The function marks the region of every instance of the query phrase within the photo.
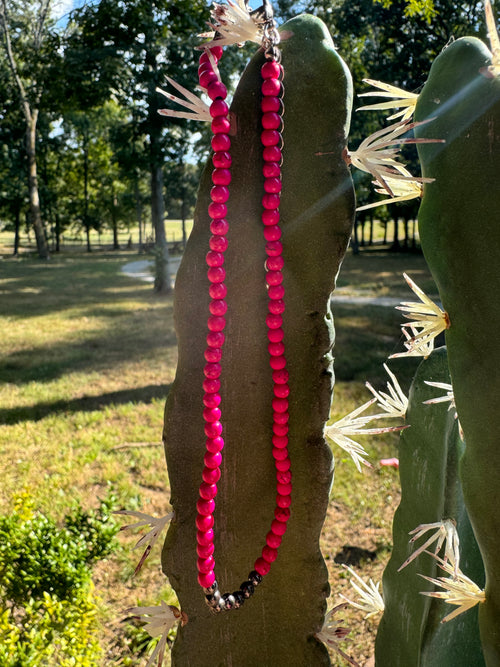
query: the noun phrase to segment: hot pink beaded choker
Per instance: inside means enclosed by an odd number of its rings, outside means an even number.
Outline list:
[[[217,485],[221,477],[222,450],[224,446],[220,388],[221,362],[227,311],[224,261],[229,225],[226,219],[231,171],[229,108],[225,101],[227,93],[214,68],[224,52],[221,47],[213,46],[200,56],[199,82],[211,99],[213,165],[211,199],[208,209],[211,234],[207,256],[210,303],[209,308],[207,347],[205,351],[203,415],[205,421],[206,451],[197,507],[197,555],[198,582],[204,591],[208,606],[215,612],[239,608],[252,594],[276,558],[290,515],[292,480],[288,450],[288,374],[286,364],[282,315],[285,309],[283,279],[283,264],[279,208],[281,188],[283,91],[282,81],[283,71],[277,46],[279,38],[269,5],[265,3],[266,18],[263,45],[267,60],[261,68],[261,92],[263,164],[264,185],[262,219],[266,253],[266,282],[268,297],[267,333],[274,394],[273,400],[272,453],[275,461],[277,484],[275,517],[266,536],[266,542],[247,579],[232,593],[221,594],[214,571],[214,516]]]

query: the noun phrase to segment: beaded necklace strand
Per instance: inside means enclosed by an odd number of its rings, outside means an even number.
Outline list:
[[[268,297],[268,313],[266,318],[269,358],[273,383],[273,397],[272,454],[275,462],[277,485],[276,507],[266,542],[247,579],[232,593],[221,594],[214,571],[214,515],[217,484],[221,477],[222,450],[224,443],[220,404],[222,346],[224,342],[225,315],[227,310],[224,261],[229,225],[226,219],[231,171],[229,108],[225,101],[228,92],[214,69],[223,54],[222,46],[213,46],[201,55],[199,63],[199,82],[211,100],[210,108],[213,156],[211,202],[208,207],[211,236],[206,257],[210,299],[203,385],[203,415],[205,423],[206,451],[197,507],[197,558],[198,581],[204,592],[207,604],[213,612],[240,608],[245,600],[251,597],[276,558],[290,515],[292,480],[288,450],[288,400],[289,390],[282,325],[284,309],[283,264],[279,207],[282,183],[283,69],[280,63],[279,37],[273,17],[266,2],[267,14],[263,30],[263,46],[267,61],[261,67],[261,110],[264,188],[261,217],[267,257],[265,278]]]

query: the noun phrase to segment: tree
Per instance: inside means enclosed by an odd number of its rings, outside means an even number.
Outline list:
[[[202,30],[207,16],[207,7],[204,0],[155,0],[148,2],[141,0],[103,0],[97,5],[89,5],[74,14],[74,19],[79,25],[78,44],[93,49],[94,60],[87,63],[95,71],[103,69],[108,73],[115,62],[121,62],[122,69],[114,78],[113,85],[114,93],[137,121],[140,132],[147,137],[145,149],[148,153],[151,188],[151,216],[155,232],[156,268],[155,290],[168,293],[171,289],[164,221],[164,166],[167,148],[171,151],[177,151],[175,133],[165,133],[165,122],[157,113],[162,104],[156,88],[165,84],[167,74],[187,87],[193,87],[196,81],[196,63],[192,49],[197,44],[196,34]],[[184,126],[185,122],[175,121]]]
[[[52,0],[41,0],[34,6],[30,3],[18,3],[13,0],[0,0],[0,30],[2,34],[4,51],[13,81],[17,90],[17,97],[24,117],[28,176],[28,185],[31,223],[35,232],[39,257],[46,260],[49,256],[49,250],[41,215],[37,167],[37,126],[48,69],[57,59],[57,37],[51,29],[50,8]]]

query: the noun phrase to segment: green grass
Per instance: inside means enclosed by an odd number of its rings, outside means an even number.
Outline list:
[[[74,500],[79,500],[84,508],[95,507],[111,488],[122,506],[160,516],[168,510],[169,490],[161,439],[164,400],[175,374],[176,352],[171,299],[154,295],[151,285],[126,276],[119,270],[125,263],[137,260],[137,252],[64,253],[43,264],[29,254],[1,259],[0,364],[0,456],[0,513],[8,513],[16,494],[27,490],[38,509],[60,520]],[[354,545],[377,554],[375,561],[363,565],[363,573],[379,578],[390,547],[392,515],[399,495],[397,471],[379,467],[379,458],[397,455],[397,434],[388,434],[363,440],[375,467],[359,474],[343,451],[335,449],[336,475],[322,544],[334,584],[347,593],[347,581],[334,559],[344,545]],[[335,303],[334,312],[337,335],[335,350],[337,380],[332,418],[343,416],[372,396],[364,386],[366,379],[379,389],[388,381],[382,365],[391,353],[403,350],[400,332],[401,315],[392,308]],[[159,570],[159,549],[155,550],[145,571],[133,580],[131,574],[139,553],[129,550],[135,539],[123,537],[127,550],[99,565],[95,578],[97,592],[102,600],[104,663],[108,667],[129,654],[117,616],[127,605],[159,601],[161,592],[171,595]],[[396,255],[370,251],[346,258],[337,286],[346,294],[412,297],[401,276],[406,269],[426,291],[435,292],[423,258],[417,255]],[[362,630],[351,643],[351,653],[359,659],[370,656],[375,622],[362,623],[357,615],[356,623]],[[407,389],[417,362],[407,359],[390,362],[403,387]],[[127,657],[128,665],[141,664]]]

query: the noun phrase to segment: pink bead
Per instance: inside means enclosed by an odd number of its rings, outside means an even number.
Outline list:
[[[207,437],[212,439],[217,437],[221,435],[223,428],[222,423],[218,421],[214,421],[216,422],[206,423],[204,427],[204,432]],[[213,451],[209,453],[214,454]]]
[[[273,379],[273,382],[277,384],[285,384],[287,383],[289,378],[289,374],[287,370],[285,369],[283,370],[275,371],[274,370],[272,375]]]
[[[262,221],[265,226],[269,226],[276,225],[280,222],[280,215],[279,211],[275,209],[273,210],[264,209],[262,213]]]
[[[212,173],[212,182],[217,185],[228,185],[231,181],[231,173],[229,169],[225,168],[216,168]]]
[[[281,449],[288,446],[288,437],[286,436],[278,436],[274,435],[272,438],[273,445],[277,448]]]
[[[207,89],[207,93],[211,100],[215,100],[218,98],[225,99],[227,95],[227,90],[224,84],[218,81],[210,84]]]
[[[231,141],[229,135],[226,133],[219,133],[212,136],[211,145],[212,149],[216,152],[224,152],[228,151],[231,145]]]
[[[256,560],[254,564],[254,568],[261,576],[265,576],[270,570],[271,565],[270,564],[270,563],[265,560],[261,557]]]
[[[273,286],[280,285],[283,281],[283,275],[281,271],[268,271],[265,278],[268,285]]]
[[[227,294],[227,289],[224,283],[214,283],[209,286],[209,294],[212,299],[224,299]]]
[[[200,56],[199,60],[200,66],[202,65],[206,65],[206,64],[210,65],[211,68],[212,66],[208,55],[204,50],[203,52]]]
[[[272,356],[269,360],[270,365],[273,370],[278,370],[283,369],[286,365],[286,360],[284,356]]]
[[[284,333],[282,328],[277,328],[279,329],[273,329],[268,331],[268,336],[267,334],[268,340],[272,343],[278,343],[282,341],[284,337]]]
[[[280,357],[284,354],[285,350],[285,345],[281,342],[279,342],[273,343],[272,342],[268,344],[268,350],[269,354],[273,357]]]
[[[225,186],[220,185],[216,185],[211,188],[210,195],[213,202],[221,203],[225,203],[229,198],[229,189]]]
[[[265,227],[263,233],[266,240],[271,242],[278,241],[281,237],[282,232],[278,224],[273,226]]]
[[[285,534],[287,529],[287,525],[286,522],[282,522],[277,520],[278,519],[274,519],[271,525],[271,529],[274,535],[281,536]]]
[[[214,499],[217,494],[217,488],[216,484],[212,484],[202,483],[200,486],[199,494],[200,492],[200,497],[204,499],[209,500]]]
[[[223,265],[224,261],[224,257],[222,253],[217,252],[213,251],[209,251],[206,256],[206,262],[208,266],[213,267],[219,267]]]
[[[196,552],[197,550],[197,555],[201,558],[208,558],[208,557],[213,555],[215,549],[213,543],[205,546],[199,545],[197,545],[197,546]]]
[[[275,561],[277,557],[278,553],[278,552],[276,548],[272,548],[267,545],[262,549],[262,556],[263,558],[266,562],[271,563]]]
[[[268,309],[270,313],[275,314],[282,314],[285,310],[285,304],[283,300],[281,299],[273,299],[269,301],[268,305]]]
[[[207,573],[202,573],[198,574],[198,581],[199,585],[203,588],[209,588],[212,586],[216,579],[214,571],[211,571]]]
[[[288,484],[290,483],[292,478],[292,474],[290,470],[289,470],[281,472],[277,472],[276,479],[277,477],[277,482],[280,484]]]
[[[210,267],[207,272],[208,280],[212,283],[220,283],[224,282],[226,275],[224,267]]]
[[[210,423],[213,422],[219,421],[221,416],[221,410],[218,408],[207,408],[203,410],[203,417],[205,421]]]
[[[229,229],[229,225],[227,221],[223,219],[215,219],[211,221],[210,227],[210,231],[215,235],[223,236],[227,233]]]
[[[210,249],[219,252],[225,252],[228,246],[228,240],[223,236],[212,235],[209,242]]]
[[[282,537],[280,535],[270,531],[266,536],[266,541],[267,545],[274,549],[276,549],[280,547],[282,541]]]
[[[220,384],[221,384],[219,379],[205,379],[203,382],[203,390],[207,393],[215,393],[219,392],[220,388]]]
[[[209,48],[215,60],[217,61],[222,57],[223,51],[223,47],[221,46],[213,46]]]
[[[215,565],[215,561],[213,557],[209,555],[209,557],[205,559],[199,558],[197,560],[197,568],[199,572],[205,574],[213,570]]]
[[[272,146],[268,146],[264,148],[263,153],[263,158],[265,162],[272,162],[281,163],[282,157],[282,151],[278,146],[274,145]]]
[[[266,254],[269,256],[277,256],[281,254],[283,250],[282,242],[278,241],[268,241],[268,243],[266,243]]]
[[[208,207],[208,213],[211,218],[216,219],[225,218],[227,212],[227,208],[225,204],[212,201]]]
[[[282,139],[280,132],[276,130],[266,130],[268,129],[262,131],[261,136],[261,142],[265,147],[274,146],[280,144]]]
[[[278,285],[269,286],[268,295],[271,300],[275,300],[279,301],[283,299],[285,292],[283,285],[280,284]]]
[[[273,413],[273,418],[275,423],[281,424],[285,424],[287,423],[289,419],[289,415],[288,411],[282,412],[277,411]]]
[[[198,515],[196,519],[196,525],[199,531],[204,532],[208,531],[212,528],[214,524],[214,520],[213,515]]]
[[[224,447],[224,439],[220,436],[215,436],[217,437],[207,438],[206,443],[206,448],[208,452],[215,453],[220,452]]]
[[[211,123],[211,130],[214,135],[219,134],[229,134],[231,127],[230,121],[224,116],[216,116]]]
[[[284,264],[284,262],[283,257],[279,255],[280,256],[270,257],[266,260],[266,266],[268,270],[273,271],[279,271],[283,268]]]
[[[273,434],[274,434],[278,436],[284,436],[288,434],[289,428],[287,424],[285,424],[273,423],[273,428],[272,426]]]
[[[213,70],[208,68],[200,73],[199,74],[199,83],[202,88],[207,89],[210,84],[218,80],[217,76]]]
[[[276,503],[278,507],[283,508],[289,508],[291,504],[291,495],[280,495],[278,494],[276,498]]]
[[[220,151],[214,153],[212,157],[212,163],[215,168],[224,168],[226,169],[230,167],[232,163],[232,159],[230,153],[224,151]]]
[[[263,129],[269,129],[273,130],[278,129],[281,125],[282,120],[279,114],[274,112],[268,112],[263,114],[261,120]]]
[[[261,90],[263,96],[278,96],[281,91],[281,85],[280,81],[274,78],[265,79],[262,83]]]
[[[210,347],[219,348],[223,346],[225,339],[225,335],[221,332],[209,332],[207,335],[207,343]],[[222,284],[221,282],[217,284]]]
[[[225,328],[226,322],[225,318],[220,316],[210,316],[208,319],[208,327],[210,331],[215,332],[220,332]]]
[[[284,484],[278,483],[277,486],[277,491],[280,497],[287,497],[291,495],[292,489],[292,485],[293,484],[289,483]]]
[[[280,195],[271,193],[267,193],[263,195],[262,204],[265,209],[277,209],[280,204]]]
[[[289,396],[290,390],[288,385],[286,384],[278,384],[274,386],[274,393],[276,397],[281,398],[285,398]]]
[[[227,116],[228,112],[229,112],[229,108],[226,102],[221,99],[215,99],[210,106],[210,115],[214,118],[220,116]]]
[[[199,499],[196,505],[198,513],[203,516],[207,516],[212,514],[215,510],[215,501],[212,499],[209,500]]]
[[[204,457],[204,463],[207,468],[219,468],[221,464],[222,460],[222,456],[219,452],[215,453],[207,452]]]
[[[219,481],[221,476],[221,472],[218,467],[214,468],[205,467],[202,474],[203,481],[209,484],[215,484]]]
[[[276,79],[280,77],[282,69],[280,64],[273,60],[269,60],[261,66],[261,75],[263,79],[269,79],[273,78]]]
[[[273,112],[277,113],[282,111],[282,104],[280,98],[275,96],[264,96],[261,101],[261,109],[263,113]]]
[[[264,188],[265,192],[270,193],[276,193],[281,192],[282,186],[282,181],[278,178],[266,178],[264,182]]]
[[[283,318],[279,315],[269,314],[266,318],[266,324],[268,328],[272,329],[276,329],[281,327],[283,322]]]
[[[222,352],[221,348],[212,348],[210,347],[205,350],[204,355],[207,362],[214,363],[220,362],[222,358]]]
[[[223,300],[213,300],[209,306],[210,313],[216,316],[222,316],[226,313],[227,309],[227,303]]]
[[[265,178],[279,178],[281,174],[281,168],[279,164],[275,162],[265,162],[263,166],[263,174]]]
[[[221,396],[216,393],[205,393],[203,399],[203,406],[210,408],[215,408],[219,406],[221,402]],[[216,349],[218,348],[213,348]]]
[[[280,461],[275,461],[275,466],[277,470],[281,471],[285,471],[290,469],[291,463],[289,457],[286,458]]]
[[[288,508],[282,508],[278,506],[279,507],[276,507],[274,512],[275,516],[276,519],[281,522],[286,522],[289,520],[290,516],[290,509]]]
[[[286,459],[288,456],[288,452],[286,448],[279,448],[273,447],[272,451],[272,455],[276,462],[282,460]]]

